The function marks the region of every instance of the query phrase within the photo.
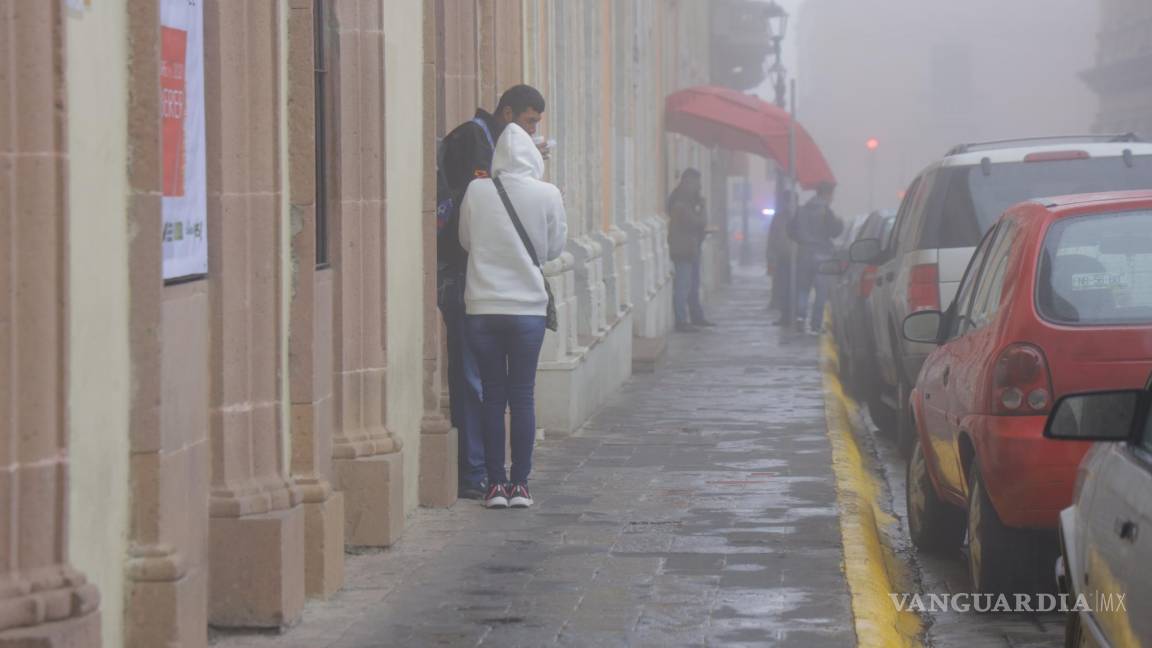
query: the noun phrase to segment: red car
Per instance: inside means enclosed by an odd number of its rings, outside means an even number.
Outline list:
[[[1152,190],[1064,197],[1024,203],[1009,209],[984,237],[967,270],[954,302],[946,312],[920,312],[904,320],[904,334],[909,340],[937,344],[922,368],[910,401],[917,444],[909,460],[906,486],[910,535],[918,548],[946,552],[961,547],[967,529],[969,571],[978,592],[1022,592],[1049,581],[1058,550],[1055,531],[1060,511],[1071,503],[1077,467],[1090,444],[1055,442],[1042,437],[1046,419],[1056,399],[1067,393],[1142,388],[1152,368]]]

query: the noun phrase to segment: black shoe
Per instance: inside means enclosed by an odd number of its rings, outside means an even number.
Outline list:
[[[484,506],[487,508],[508,508],[509,503],[508,498],[509,490],[507,485],[498,483],[491,485],[484,499]]]
[[[699,327],[714,327],[718,325],[715,323],[703,318],[693,321],[693,325]]]
[[[534,503],[531,497],[526,484],[516,484],[511,487],[510,494],[508,501],[508,505],[513,508],[528,508]]]
[[[685,333],[697,332],[700,330],[696,326],[689,324],[675,324],[675,331]]]
[[[487,484],[485,480],[478,483],[474,482],[461,482],[458,492],[458,498],[462,499],[477,500],[484,499],[487,489]]]

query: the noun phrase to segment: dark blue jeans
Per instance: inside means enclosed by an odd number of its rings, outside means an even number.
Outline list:
[[[477,359],[483,388],[482,414],[481,418],[488,479],[490,483],[501,483],[509,481],[505,472],[505,412],[510,411],[510,443],[512,455],[511,483],[526,483],[531,469],[531,460],[536,430],[534,404],[534,387],[539,356],[545,333],[547,319],[543,316],[490,315],[467,315],[466,320],[467,341]]]
[[[448,299],[442,299],[441,309],[445,326],[448,357],[447,361],[448,383],[452,425],[458,430],[458,478],[460,487],[479,487],[486,475],[481,417],[480,381],[475,359],[466,341],[466,322],[462,298],[455,295],[450,288],[444,291]]]
[[[674,304],[674,315],[676,324],[685,324],[705,321],[700,295],[701,266],[700,257],[698,256],[691,260],[674,260],[673,296]]]

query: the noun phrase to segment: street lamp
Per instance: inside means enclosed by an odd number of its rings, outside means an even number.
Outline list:
[[[787,74],[782,61],[782,43],[787,33],[789,13],[774,0],[764,7],[768,27],[769,37],[772,42],[772,52],[774,60],[768,71],[775,95],[775,103],[782,108],[786,106],[786,86]]]

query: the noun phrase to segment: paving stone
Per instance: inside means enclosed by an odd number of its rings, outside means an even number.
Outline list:
[[[635,376],[606,408],[575,435],[546,439],[537,446],[532,487],[538,505],[527,511],[486,511],[475,501],[461,501],[448,510],[417,510],[400,542],[389,550],[347,556],[347,587],[328,601],[310,603],[300,624],[279,636],[235,634],[215,638],[216,648],[368,648],[380,646],[659,646],[850,646],[855,644],[848,593],[841,571],[841,551],[816,340],[803,336],[791,337],[765,325],[766,292],[758,278],[742,278],[711,311],[721,325],[714,331],[670,337],[667,361],[657,373]]]

